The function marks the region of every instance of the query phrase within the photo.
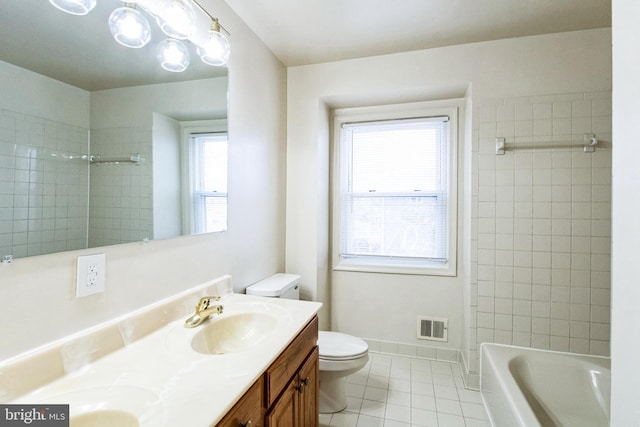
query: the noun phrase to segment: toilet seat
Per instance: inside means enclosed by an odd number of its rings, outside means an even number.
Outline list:
[[[342,361],[358,359],[367,354],[368,350],[368,344],[362,339],[346,334],[338,332],[323,331],[319,331],[318,338],[319,358],[328,361]]]

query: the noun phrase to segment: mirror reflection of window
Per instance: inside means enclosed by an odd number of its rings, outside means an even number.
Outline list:
[[[197,233],[218,232],[227,230],[227,164],[228,140],[226,132],[217,132],[213,133],[193,133],[189,135],[190,153],[191,191],[191,233]]]

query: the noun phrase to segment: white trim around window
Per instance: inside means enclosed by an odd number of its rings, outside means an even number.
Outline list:
[[[457,271],[457,174],[458,112],[463,104],[457,100],[443,102],[425,102],[371,107],[338,109],[333,112],[333,134],[332,237],[333,269],[338,270],[406,274],[455,276]],[[378,144],[367,136],[369,129],[385,131],[400,129],[408,135],[418,134],[421,140],[430,140],[428,149],[410,142],[399,144],[380,143],[380,149],[375,148],[364,154],[359,154]],[[396,147],[402,145],[425,162],[431,162],[423,172],[418,161],[416,167],[407,164],[407,169],[415,170],[407,180],[397,174],[398,166],[393,166]],[[393,216],[398,203],[410,204],[412,218],[397,222]],[[390,243],[391,235],[410,236],[412,247]],[[401,166],[408,160],[397,160]],[[414,233],[416,222],[419,230]]]
[[[193,135],[204,134],[218,134],[225,135],[226,140],[227,128],[227,119],[219,119],[217,120],[187,121],[180,123],[182,135],[181,137],[182,201],[182,222],[183,234],[187,235],[208,232],[202,225],[202,219],[199,220],[197,210],[194,205],[194,193],[195,189],[193,184],[195,170],[192,164],[193,155],[191,141]],[[226,213],[227,193],[218,191],[215,196],[220,199],[221,204],[224,204],[224,210]],[[213,232],[221,232],[226,231],[226,220],[224,226],[211,230]],[[224,162],[227,163],[229,159],[224,158]]]

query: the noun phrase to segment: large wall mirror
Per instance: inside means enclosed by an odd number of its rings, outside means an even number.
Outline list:
[[[22,257],[151,239],[170,238],[185,234],[224,230],[226,226],[226,134],[228,74],[226,67],[212,67],[201,62],[191,44],[191,64],[182,74],[161,69],[156,59],[155,44],[166,38],[152,21],[152,41],[142,49],[125,48],[114,41],[107,24],[110,12],[124,4],[119,0],[99,0],[95,9],[85,16],[74,16],[57,10],[46,0],[0,1],[0,228],[0,256]]]

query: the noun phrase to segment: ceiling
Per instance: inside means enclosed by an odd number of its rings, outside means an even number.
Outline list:
[[[551,33],[606,27],[611,27],[611,0],[348,0],[225,0],[286,66],[296,66],[468,43]]]

